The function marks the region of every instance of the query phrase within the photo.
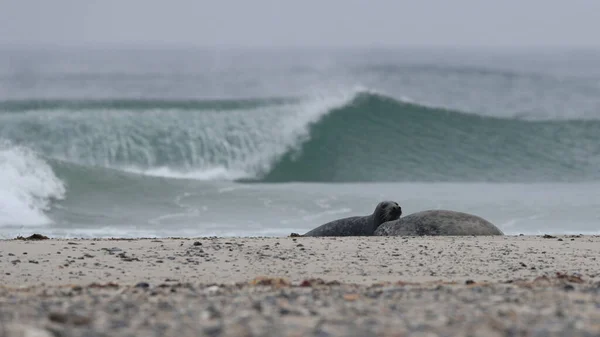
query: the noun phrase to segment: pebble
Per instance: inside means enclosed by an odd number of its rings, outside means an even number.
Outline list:
[[[140,282],[135,285],[135,288],[141,288],[146,289],[150,287],[149,283],[145,282]]]
[[[29,325],[9,323],[5,326],[0,328],[0,335],[7,337],[56,337],[49,331],[44,329]]]
[[[81,286],[73,297],[74,288],[50,287],[42,286],[23,291],[0,290],[0,325],[20,327],[2,335],[9,337],[23,336],[23,328],[32,332],[26,336],[49,336],[43,325],[50,322],[52,334],[60,336],[145,336],[174,335],[179,337],[196,336],[400,336],[463,336],[467,335],[490,336],[528,335],[543,336],[591,336],[600,334],[600,313],[597,294],[598,285],[577,275],[558,274],[553,277],[546,277],[528,281],[518,280],[508,283],[437,284],[433,283],[360,285],[312,280],[296,284],[278,279],[261,278],[257,281],[229,285],[175,284],[154,287],[152,292],[140,292],[135,289],[151,287],[146,281],[132,286]]]

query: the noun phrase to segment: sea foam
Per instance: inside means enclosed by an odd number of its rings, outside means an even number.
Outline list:
[[[50,165],[46,162],[35,152],[28,148],[14,145],[10,142],[0,139],[0,226],[37,226],[52,223],[45,213],[50,207],[52,199],[63,199],[66,192],[65,185],[54,173]]]

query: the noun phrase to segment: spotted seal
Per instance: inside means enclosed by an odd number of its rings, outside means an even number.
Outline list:
[[[445,236],[496,235],[504,235],[503,232],[490,222],[478,216],[460,212],[445,210],[428,210],[411,214],[394,221],[387,222],[379,226],[374,233],[375,236],[422,236],[426,235],[431,236],[441,235]]]
[[[383,223],[396,220],[401,216],[402,212],[401,208],[395,201],[382,201],[377,206],[372,214],[365,216],[356,216],[335,220],[322,225],[306,233],[302,236],[372,236],[375,230]]]

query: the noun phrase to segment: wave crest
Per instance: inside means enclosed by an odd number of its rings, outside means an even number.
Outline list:
[[[537,121],[489,117],[422,105],[389,97],[363,88],[353,90],[316,95],[307,99],[290,99],[216,102],[160,102],[154,106],[148,102],[107,102],[103,109],[102,102],[85,102],[63,106],[57,104],[9,113],[0,113],[0,136],[31,147],[51,157],[82,165],[101,166],[150,175],[208,180],[226,180],[274,182],[449,181],[575,181],[600,179],[600,141],[600,120],[559,120]]]

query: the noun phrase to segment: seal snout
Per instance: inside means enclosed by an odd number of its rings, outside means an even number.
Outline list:
[[[394,217],[400,217],[402,214],[402,210],[401,206],[400,206],[396,203],[392,206],[392,210],[391,212]]]

